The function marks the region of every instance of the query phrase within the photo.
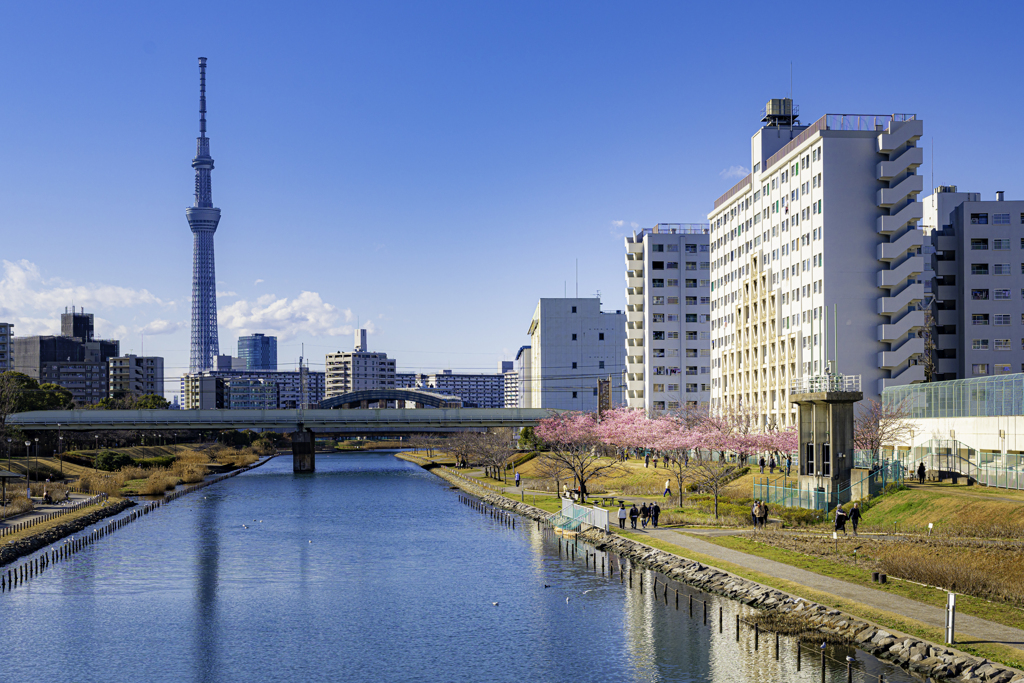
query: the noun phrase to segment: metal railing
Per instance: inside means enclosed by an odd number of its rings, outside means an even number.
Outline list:
[[[641,239],[644,235],[651,234],[708,234],[711,226],[707,223],[660,223],[651,228],[644,228],[637,233],[637,237]]]
[[[569,520],[561,524],[554,524],[560,528],[578,531],[580,525],[584,524],[607,531],[609,527],[609,511],[601,508],[583,506],[563,498],[560,517]],[[575,528],[570,528],[562,524],[575,525]]]
[[[826,514],[839,503],[867,499],[880,493],[890,484],[902,485],[905,479],[907,469],[899,460],[891,460],[878,465],[867,474],[832,491],[826,491],[809,488],[799,488],[795,485],[797,480],[785,477],[756,477],[753,483],[752,497],[768,504],[818,510]]]
[[[790,389],[790,394],[837,392],[856,392],[861,391],[861,375],[820,375],[816,376],[791,378]]]

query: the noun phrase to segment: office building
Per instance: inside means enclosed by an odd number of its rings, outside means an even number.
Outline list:
[[[530,351],[529,407],[586,411],[596,411],[598,403],[598,380],[611,378],[613,406],[622,404],[626,317],[622,311],[602,312],[600,298],[540,298],[527,331],[531,338]]]
[[[213,370],[221,371],[238,370],[243,371],[247,370],[247,364],[245,360],[241,358],[228,355],[217,355],[214,360]]]
[[[268,336],[258,333],[252,335],[240,337],[238,341],[238,357],[244,361],[245,365],[240,369],[251,370],[262,370],[277,371],[277,338],[273,336]]]
[[[224,401],[226,409],[276,409],[280,407],[279,390],[279,385],[274,381],[249,377],[243,378],[233,378],[225,382]]]
[[[270,389],[260,388],[259,382],[276,385],[277,404],[272,407],[280,409],[314,408],[324,399],[325,377],[324,372],[314,372],[303,368],[298,371],[272,371],[213,370],[195,374],[186,374],[181,381],[184,409],[193,409],[201,403],[219,400],[221,408],[231,405],[232,399],[230,393],[235,385],[246,398],[239,398],[239,407],[246,401],[257,402],[256,394],[260,394],[260,407],[269,407]],[[217,379],[219,383],[197,381],[202,378]]]
[[[625,238],[626,290],[626,383],[625,400],[628,407],[641,408],[651,414],[694,408],[707,408],[709,404],[711,377],[709,228],[707,224],[671,224],[663,223]]]
[[[108,360],[108,396],[112,398],[120,398],[130,396],[136,397],[145,395],[154,394],[162,397],[164,392],[164,359],[160,357],[149,357],[130,355],[113,357]]]
[[[826,114],[810,125],[800,125],[791,99],[771,100],[763,112],[763,127],[751,137],[751,173],[716,200],[710,215],[711,265],[712,409],[720,412],[743,412],[766,424],[794,425],[797,413],[789,401],[790,385],[801,378],[821,377],[828,372],[827,361],[838,360],[834,369],[846,376],[860,376],[865,399],[877,398],[884,387],[924,381],[923,351],[924,299],[920,194],[923,180],[915,173],[924,156],[916,144],[923,132],[923,122],[911,114],[877,115]],[[832,333],[833,310],[838,314],[839,335]]]
[[[224,397],[225,389],[225,382],[223,378],[205,374],[199,375],[186,374],[181,378],[182,394],[183,398],[182,409],[187,410],[204,410],[223,409],[225,405]]]
[[[331,398],[348,392],[369,389],[396,387],[396,360],[388,358],[385,352],[368,352],[367,347],[367,330],[361,329],[355,332],[355,346],[353,351],[326,354],[326,398]]]
[[[935,380],[969,379],[989,375],[1001,375],[1024,372],[1024,315],[1021,302],[1024,298],[1024,201],[1004,201],[1003,192],[997,192],[995,200],[982,201],[979,193],[960,193],[953,187],[941,187],[922,203],[936,206],[935,228],[929,239],[934,249],[934,376]]]
[[[530,384],[531,368],[530,364],[531,354],[531,348],[528,344],[520,347],[515,357],[518,393],[518,405],[515,407],[524,408],[528,408],[532,407],[531,400]]]
[[[64,312],[61,316],[61,337],[76,338],[82,342],[92,341],[94,330],[94,315],[84,313],[84,307],[80,310],[76,310],[75,307],[71,307],[70,313],[66,307]]]
[[[0,372],[3,372],[14,369],[13,362],[13,349],[12,345],[14,324],[9,323],[0,322]]]

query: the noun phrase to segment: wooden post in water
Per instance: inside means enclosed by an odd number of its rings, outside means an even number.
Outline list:
[[[736,636],[735,637],[737,642],[739,642],[740,626],[740,621],[738,613],[737,613],[735,617]]]
[[[723,609],[721,605],[720,604],[719,615],[719,630],[721,634],[723,631]]]
[[[775,634],[775,660],[779,660],[780,655],[779,651],[780,641],[779,633],[777,631]]]
[[[758,650],[759,640],[759,626],[755,621],[754,628],[754,648],[756,652]]]

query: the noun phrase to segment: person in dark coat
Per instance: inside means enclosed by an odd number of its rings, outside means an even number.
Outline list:
[[[658,528],[658,523],[661,510],[659,505],[655,502],[650,506],[651,518],[652,524],[654,528]]]
[[[634,503],[629,511],[629,516],[632,530],[637,528],[637,519],[639,516],[639,511]]]
[[[759,526],[763,529],[767,523],[769,511],[767,504],[763,501],[761,501],[759,511],[760,512],[759,519]]]
[[[926,473],[926,469],[923,460],[919,465],[917,471],[919,483],[923,485],[925,481]]]
[[[846,535],[846,530],[845,526],[847,519],[847,512],[843,509],[842,504],[839,504],[835,511],[834,529],[837,534],[840,530]]]
[[[852,524],[852,527],[854,535],[858,535],[858,528],[859,522],[861,518],[861,512],[859,508],[859,503],[855,503],[849,515],[849,519]]]
[[[641,525],[645,530],[649,522],[650,516],[650,510],[645,502],[641,505],[640,511]]]

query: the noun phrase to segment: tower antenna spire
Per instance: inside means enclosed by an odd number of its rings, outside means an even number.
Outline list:
[[[207,60],[204,56],[199,58],[200,72],[200,137],[205,137],[206,131],[206,64]]]

